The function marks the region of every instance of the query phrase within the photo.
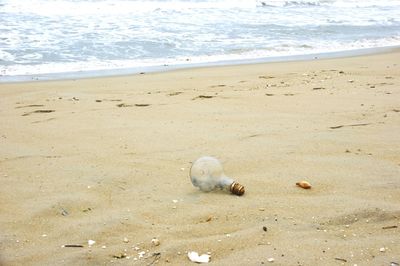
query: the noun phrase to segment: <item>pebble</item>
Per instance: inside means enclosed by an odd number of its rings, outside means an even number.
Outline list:
[[[151,241],[152,245],[155,246],[159,246],[160,244],[160,240],[156,238],[153,238]]]
[[[270,262],[274,262],[274,258],[268,258],[267,261]]]
[[[379,252],[380,251],[381,252],[385,252],[386,250],[384,247],[380,248]]]
[[[97,242],[93,240],[88,240],[88,245],[91,246],[95,244]]]
[[[124,237],[123,241],[124,243],[128,243],[129,241],[130,240],[126,237]]]

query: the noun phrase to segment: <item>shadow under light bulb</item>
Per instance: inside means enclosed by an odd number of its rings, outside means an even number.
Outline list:
[[[229,191],[234,194],[239,196],[243,195],[245,191],[244,186],[241,185],[225,175],[223,169],[222,165],[217,158],[205,156],[198,159],[192,164],[190,171],[190,176],[192,184],[197,187],[201,190],[206,192],[218,189],[224,189]]]

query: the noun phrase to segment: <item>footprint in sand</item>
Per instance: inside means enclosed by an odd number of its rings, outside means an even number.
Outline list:
[[[385,211],[381,209],[377,208],[375,209],[366,209],[357,211],[343,215],[335,216],[337,217],[332,217],[323,222],[319,223],[322,225],[334,226],[337,225],[347,225],[355,223],[359,221],[364,221],[368,220],[370,222],[385,222],[389,223],[394,221],[395,223],[400,217],[400,211]],[[390,226],[392,225],[387,225]]]

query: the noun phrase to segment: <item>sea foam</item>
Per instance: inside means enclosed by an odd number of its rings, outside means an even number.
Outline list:
[[[375,1],[337,0],[260,1],[244,0],[156,0],[152,1],[126,0],[57,0],[53,1],[41,0],[0,0],[0,77],[26,76],[70,72],[78,73],[105,70],[121,70],[134,69],[138,72],[142,68],[227,62],[238,60],[249,60],[284,56],[343,51],[358,49],[400,45],[400,1],[390,0]]]

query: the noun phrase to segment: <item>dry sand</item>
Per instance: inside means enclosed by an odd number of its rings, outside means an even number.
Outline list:
[[[394,51],[384,54],[334,59],[178,70],[170,72],[94,79],[10,84],[0,84],[0,265],[192,265],[186,255],[188,251],[211,254],[212,265],[399,265],[400,259],[400,52]],[[201,155],[213,155],[223,162],[227,174],[246,186],[246,193],[241,198],[224,192],[202,193],[192,186],[188,177],[191,162]],[[312,184],[312,190],[303,190],[294,184],[303,178]],[[160,246],[151,245],[154,237],[160,240]],[[84,247],[61,247],[67,244],[78,244]],[[90,248],[87,240],[97,241]]]

